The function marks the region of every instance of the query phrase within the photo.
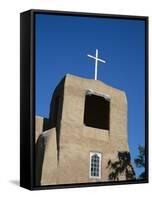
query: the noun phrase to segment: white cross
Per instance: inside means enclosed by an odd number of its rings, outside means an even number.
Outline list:
[[[97,80],[97,71],[98,65],[98,61],[104,63],[106,63],[106,61],[98,58],[98,49],[96,49],[96,56],[95,57],[91,55],[88,55],[88,57],[95,59],[95,74],[94,79]]]

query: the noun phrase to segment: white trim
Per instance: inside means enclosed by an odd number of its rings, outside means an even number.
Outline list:
[[[101,161],[102,156],[100,152],[90,152],[90,157],[89,170],[89,178],[94,179],[101,179],[101,165],[102,159]],[[91,176],[91,159],[93,155],[95,155],[96,154],[99,158],[99,176]]]
[[[107,94],[95,91],[91,89],[87,89],[86,94],[87,95],[93,95],[100,96],[104,98],[109,101],[110,101],[110,96]]]

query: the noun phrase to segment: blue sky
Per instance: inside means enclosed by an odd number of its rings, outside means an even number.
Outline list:
[[[99,49],[99,57],[105,59],[107,63],[105,64],[99,64],[98,71],[98,79],[114,87],[125,91],[127,96],[128,104],[128,139],[132,159],[138,155],[138,145],[141,144],[143,145],[145,141],[145,119],[144,115],[145,111],[144,105],[145,101],[144,97],[145,93],[144,67],[145,63],[145,22],[141,20],[118,19],[104,18],[98,18],[74,16],[62,16],[42,14],[36,14],[36,115],[48,117],[49,113],[49,108],[51,97],[55,87],[63,77],[67,73],[86,78],[93,79],[94,77],[94,61],[86,56],[88,54],[95,55],[95,49]],[[140,172],[140,169],[136,169],[137,176]]]

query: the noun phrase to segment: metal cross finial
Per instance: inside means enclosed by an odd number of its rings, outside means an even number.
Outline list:
[[[98,61],[104,63],[106,63],[106,61],[98,58],[98,49],[96,49],[96,56],[95,57],[91,55],[88,55],[88,57],[95,59],[95,74],[94,79],[97,80],[97,73]]]

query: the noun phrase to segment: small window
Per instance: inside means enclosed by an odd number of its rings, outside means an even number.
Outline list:
[[[84,123],[85,125],[90,127],[102,129],[109,130],[109,116],[110,102],[106,99],[104,97],[92,94],[87,94],[85,100],[84,118]]]
[[[90,152],[90,178],[101,178],[101,153],[94,152]]]

